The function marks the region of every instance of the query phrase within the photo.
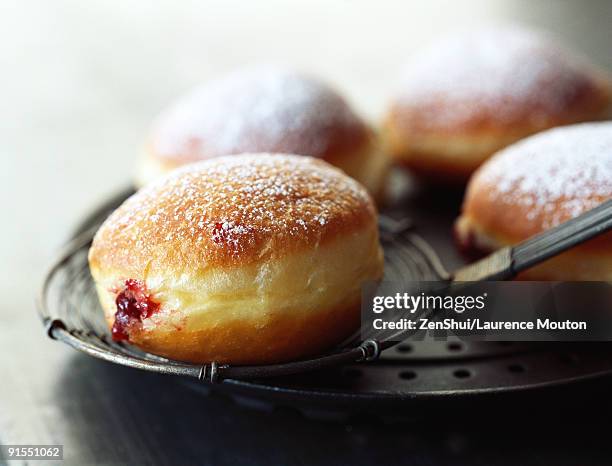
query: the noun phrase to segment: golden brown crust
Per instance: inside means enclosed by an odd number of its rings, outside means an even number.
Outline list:
[[[369,146],[373,135],[370,129],[351,109],[343,98],[323,83],[295,72],[269,67],[257,68],[239,71],[198,89],[179,100],[159,117],[146,148],[147,156],[171,167],[175,167],[187,163],[225,155],[262,152],[308,155],[323,159],[333,164]]]
[[[90,253],[91,268],[119,269],[128,276],[139,276],[147,269],[156,267],[191,270],[242,265],[272,257],[279,257],[320,244],[344,234],[348,234],[376,221],[376,210],[370,197],[362,186],[325,162],[306,156],[257,154],[222,157],[186,167],[172,175],[144,188],[130,198],[109,217],[95,236]]]
[[[547,128],[585,121],[600,120],[609,115],[611,97],[610,78],[557,47],[554,42],[539,34],[519,29],[481,31],[449,39],[423,53],[409,70],[402,91],[395,97],[385,118],[384,127],[388,151],[403,163],[425,173],[435,173],[439,168],[445,173],[456,172],[458,178],[464,177],[496,151],[517,140]]]
[[[503,107],[503,96],[492,96],[491,100],[499,99],[498,105],[484,104],[468,114],[465,118],[458,119],[451,124],[440,120],[439,115],[456,111],[458,107],[475,105],[471,101],[460,102],[439,96],[428,101],[414,102],[400,100],[393,103],[387,115],[387,125],[400,134],[409,134],[416,133],[423,137],[450,138],[457,137],[491,135],[502,138],[509,134],[516,140],[544,129],[575,123],[600,119],[606,117],[610,104],[610,82],[602,76],[587,72],[583,73],[576,70],[570,79],[566,77],[568,89],[559,96],[559,102],[553,107],[546,107],[536,99],[530,99],[528,95],[524,95],[524,100],[512,107],[512,111],[500,118],[499,107]]]
[[[325,308],[309,312],[298,309],[294,309],[289,312],[272,312],[267,315],[249,319],[229,319],[221,325],[211,322],[192,331],[184,331],[180,326],[162,331],[146,331],[137,327],[130,332],[130,342],[148,352],[177,360],[198,363],[215,361],[219,363],[246,364],[265,364],[289,361],[321,353],[349,336],[359,327],[360,315],[360,302],[356,301],[330,309]]]
[[[322,351],[358,328],[358,304],[364,282],[380,280],[383,272],[383,257],[378,238],[377,224],[372,223],[355,233],[341,236],[322,245],[281,258],[263,258],[253,264],[230,268],[217,267],[187,271],[170,268],[152,268],[128,279],[120,269],[100,270],[93,266],[91,270],[107,322],[115,329],[118,320],[117,335],[128,337],[131,342],[149,351],[176,359],[202,363],[214,360],[235,363],[263,363],[289,360]],[[128,309],[130,295],[154,311],[140,320],[125,318],[123,309]],[[142,306],[130,310],[141,312]],[[128,287],[134,292],[126,294]]]
[[[469,190],[464,203],[462,218],[469,219],[472,227],[472,231],[480,231],[484,232],[497,243],[505,246],[516,244],[549,229],[552,224],[549,214],[542,212],[536,212],[528,206],[503,201],[493,186],[477,186]],[[612,234],[606,234],[584,243],[580,248],[586,250],[610,252],[612,243]],[[550,212],[559,211],[567,200],[556,200],[548,203]],[[609,199],[599,196],[590,199],[595,206]],[[560,223],[569,220],[574,217],[565,214],[554,221]],[[479,248],[487,251],[491,251],[496,248]]]
[[[457,231],[460,242],[467,246],[476,241],[481,249],[489,250],[498,245],[515,244],[577,216],[607,200],[612,198],[612,122],[575,125],[546,131],[511,146],[495,155],[474,174],[468,186]],[[611,253],[612,234],[605,234],[580,246],[576,251]]]

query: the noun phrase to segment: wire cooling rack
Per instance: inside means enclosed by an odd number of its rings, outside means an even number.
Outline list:
[[[392,347],[371,342],[341,349],[324,357],[293,363],[264,366],[228,366],[187,364],[146,353],[128,344],[113,341],[104,320],[87,263],[87,250],[95,231],[113,209],[133,191],[127,190],[107,202],[85,219],[47,274],[39,299],[39,311],[49,336],[87,354],[114,363],[164,374],[184,376],[198,387],[203,387],[202,382],[223,382],[213,385],[234,394],[237,399],[256,404],[265,399],[291,404],[315,403],[331,409],[363,403],[370,407],[380,403],[398,408],[394,403],[413,401],[477,396],[562,386],[612,375],[612,347],[608,344],[583,343],[567,344],[504,342],[436,341],[406,341]],[[435,253],[406,221],[395,221],[383,215],[381,223],[381,238],[385,252],[385,279],[397,282],[438,279],[446,273]]]

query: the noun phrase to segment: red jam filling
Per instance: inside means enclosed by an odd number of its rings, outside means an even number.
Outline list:
[[[129,279],[125,281],[124,288],[118,293],[115,301],[117,310],[115,314],[115,320],[112,327],[112,338],[116,341],[125,341],[129,340],[129,328],[136,323],[140,323],[145,319],[149,317],[159,310],[160,305],[152,299],[149,293],[147,292],[145,282],[134,279]]]
[[[223,223],[219,223],[217,222],[214,226],[212,232],[212,238],[215,243],[220,244],[225,242],[225,232],[223,228]]]

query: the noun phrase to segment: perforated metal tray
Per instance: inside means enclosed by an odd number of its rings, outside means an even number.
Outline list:
[[[504,407],[508,409],[526,396],[538,396],[551,400],[553,395],[607,382],[612,374],[612,347],[608,344],[540,344],[513,342],[469,342],[463,341],[427,342],[407,341],[384,352],[376,362],[351,364],[311,373],[261,380],[243,381],[228,379],[217,385],[208,385],[196,379],[180,378],[181,382],[206,393],[212,390],[230,395],[236,401],[249,406],[266,409],[285,407],[297,408],[304,414],[321,418],[345,416],[358,411],[389,417],[413,416],[430,411],[432,407],[450,409],[475,403],[495,403],[497,409]],[[88,268],[85,247],[74,251],[63,266],[60,274],[51,286],[56,309],[71,309],[73,314],[57,316],[66,321],[72,336],[80,340],[102,342],[114,350],[152,361],[168,361],[141,352],[133,347],[112,342],[102,316]],[[437,191],[419,191],[400,201],[390,214],[414,218],[417,231],[432,244],[448,267],[460,266],[462,260],[455,254],[450,232],[460,194]],[[396,238],[385,243],[387,278],[417,279],[427,277],[427,264],[423,265],[422,252],[409,241]],[[132,190],[126,190],[97,209],[85,220],[75,233],[92,232]],[[176,366],[175,374],[181,374],[181,365],[170,362]]]

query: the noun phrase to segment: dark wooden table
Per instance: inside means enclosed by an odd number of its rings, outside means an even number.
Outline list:
[[[23,2],[3,2],[0,17],[0,93],[4,117],[0,123],[2,169],[0,173],[0,272],[0,442],[6,444],[64,444],[66,464],[334,464],[543,464],[609,464],[609,400],[600,396],[596,409],[579,418],[563,416],[564,405],[555,418],[532,416],[510,420],[480,411],[463,417],[433,412],[431,418],[388,426],[357,418],[345,423],[311,421],[291,412],[262,412],[238,406],[220,396],[205,397],[175,379],[140,372],[96,361],[46,339],[34,312],[34,298],[46,263],[78,222],[92,207],[128,183],[138,150],[154,114],[174,96],[199,81],[247,62],[278,61],[314,71],[339,85],[364,113],[374,119],[380,114],[403,60],[425,43],[448,29],[466,28],[488,21],[521,21],[552,30],[602,66],[612,69],[611,37],[612,1],[509,0],[446,2],[306,2],[290,5],[279,1],[263,3],[203,2],[87,2],[30,0]],[[566,400],[570,405],[583,402],[579,398]]]

